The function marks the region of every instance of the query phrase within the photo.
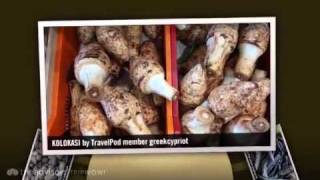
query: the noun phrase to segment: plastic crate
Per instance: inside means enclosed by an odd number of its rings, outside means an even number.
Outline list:
[[[73,68],[74,60],[79,50],[80,44],[78,40],[76,28],[74,27],[57,27],[57,36],[55,46],[54,64],[51,68],[52,73],[51,86],[51,92],[47,97],[50,104],[50,108],[48,118],[48,136],[60,136],[68,132],[69,128],[70,110],[71,101],[69,88],[68,83],[70,80],[74,79]],[[168,26],[164,26],[164,53],[166,76],[167,81],[172,85],[171,58],[172,58],[171,51],[171,42],[170,36],[171,32],[170,30],[170,26],[166,25]],[[173,122],[172,113],[172,102],[166,101],[165,109],[166,113],[164,122],[166,126],[166,134],[173,134],[175,131],[175,127]]]

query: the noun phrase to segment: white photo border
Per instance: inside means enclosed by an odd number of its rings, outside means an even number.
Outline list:
[[[122,20],[71,20],[49,21],[38,21],[38,38],[40,85],[41,109],[42,141],[43,139],[43,155],[54,155],[93,154],[124,154],[147,153],[180,153],[203,152],[235,152],[258,151],[275,151],[276,127],[276,17],[231,17],[229,18],[189,18],[167,19],[144,19]],[[47,133],[47,109],[45,67],[44,31],[44,28],[51,27],[61,27],[84,26],[93,26],[114,25],[112,26],[121,25],[162,25],[185,24],[221,24],[224,23],[270,23],[270,78],[271,82],[270,105],[270,146],[245,146],[223,147],[214,147],[170,148],[150,148],[138,149],[140,148],[132,149],[96,149],[74,150],[48,150]]]

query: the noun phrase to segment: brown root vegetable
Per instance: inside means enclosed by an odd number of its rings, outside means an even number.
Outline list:
[[[78,37],[81,43],[83,44],[87,44],[93,42],[95,39],[95,27],[93,26],[81,26],[77,28]]]
[[[110,53],[118,60],[122,63],[129,61],[129,50],[128,43],[126,39],[123,31],[121,27],[109,26],[98,26],[100,27],[96,27],[96,36],[99,43],[104,47],[106,51]]]
[[[203,46],[199,46],[191,55],[179,68],[179,71],[183,73],[184,73],[188,72],[191,68],[198,64],[204,64],[204,62],[206,54],[207,49],[205,45],[201,45]]]
[[[139,57],[132,61],[130,61],[130,76],[132,80],[134,85],[142,91],[142,93],[147,94],[155,93],[171,101],[177,98],[177,95],[178,91],[167,83],[164,78],[164,71],[162,67],[158,62],[154,61],[141,57]]]
[[[126,29],[126,35],[128,43],[129,51],[129,57],[137,57],[139,54],[139,48],[141,44],[142,38],[142,26],[137,25],[133,25],[131,26],[127,26]]]
[[[215,25],[213,24],[208,33],[207,42],[206,40],[207,47],[207,51],[205,61],[208,73],[217,77],[222,76],[223,74],[224,67],[229,56],[232,53],[236,46],[238,38],[238,24],[219,24]]]
[[[84,98],[84,95],[80,86],[77,82],[73,81],[69,83],[70,88],[72,100],[71,115],[71,135],[76,136],[82,135],[85,136],[102,136],[109,135],[111,130],[107,122],[107,120],[101,109],[98,104],[94,102],[90,102]]]
[[[206,37],[208,32],[208,25],[192,25],[188,28],[183,30],[179,30],[177,33],[177,38],[182,42],[187,45],[196,44],[201,44],[205,42],[206,41]]]
[[[148,40],[143,42],[140,48],[140,56],[144,58],[149,60],[154,61],[161,63],[161,59],[156,46],[152,41],[151,41]],[[161,106],[165,103],[165,99],[161,96],[157,94],[152,94],[153,104],[156,106]]]
[[[208,104],[210,108],[214,113],[217,116],[224,119],[226,123],[237,116],[241,114],[248,114],[256,116],[261,112],[261,110],[265,104],[265,100],[270,93],[270,81],[268,79],[257,82],[243,81],[235,81],[228,84],[221,85],[213,90],[210,94],[208,98]]]
[[[252,81],[259,81],[265,79],[267,76],[267,71],[259,69],[255,69],[255,70],[251,78]]]
[[[180,88],[180,101],[182,105],[191,107],[195,107],[199,105],[204,99],[205,97],[205,93],[207,89],[207,81],[206,72],[202,65],[198,64],[192,68],[183,78],[181,81]]]
[[[258,88],[248,97],[248,101],[242,114],[247,114],[252,115],[255,117],[259,117],[257,116],[264,117],[267,107],[266,99],[270,93],[270,80],[266,78],[256,82]]]
[[[146,42],[145,40],[141,46],[140,51],[140,56],[149,60],[151,60],[161,63],[160,55],[159,55],[156,45],[151,41],[147,40]]]
[[[223,130],[224,133],[262,133],[266,132],[270,129],[270,125],[268,121],[264,118],[263,117],[259,117],[255,118],[254,116],[243,115],[238,117],[226,124]]]
[[[81,47],[79,53],[75,59],[74,68],[74,73],[76,78],[85,88],[86,93],[90,98],[95,99],[99,98],[100,96],[103,85],[104,82],[109,75],[110,67],[111,62],[108,56],[100,45],[96,43],[90,43]]]
[[[253,71],[254,73],[255,65],[257,60],[266,50],[268,46],[269,40],[270,32],[268,24],[251,24],[246,27],[240,32],[239,43],[238,50],[239,48],[239,57],[236,64],[235,71],[238,77],[243,80],[247,80],[251,78]]]
[[[189,134],[203,134],[216,133],[220,133],[220,130],[222,126],[223,122],[217,119],[216,121],[214,114],[207,108],[200,106],[193,110],[186,112],[182,117],[182,124],[184,133]]]
[[[104,86],[104,94],[101,103],[107,117],[110,121],[114,127],[124,129],[130,134],[134,135],[149,134],[151,133],[149,129],[144,122],[143,115],[140,104],[136,97],[132,95],[132,94],[128,92],[120,91],[110,86]]]
[[[105,116],[97,103],[86,101],[85,100],[79,109],[79,117],[81,134],[84,136],[102,136],[109,135],[110,133],[111,128],[108,126],[106,117]]]
[[[145,25],[143,26],[143,30],[145,34],[145,35],[151,39],[155,39],[161,36],[162,30],[162,26],[158,25]]]
[[[131,90],[131,92],[138,100],[140,104],[143,115],[143,118],[146,124],[147,125],[149,125],[158,122],[160,118],[159,115],[158,110],[154,103],[151,95],[147,95],[142,93],[139,89],[135,88]]]

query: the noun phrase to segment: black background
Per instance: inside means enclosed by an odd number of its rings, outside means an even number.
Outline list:
[[[217,1],[183,1],[179,2],[169,1],[99,1],[56,1],[11,1],[1,4],[1,29],[0,44],[1,48],[0,65],[1,95],[0,100],[1,108],[1,157],[0,164],[2,176],[7,169],[13,167],[18,169],[24,168],[36,129],[40,126],[40,102],[37,35],[37,20],[88,19],[124,19],[147,18],[230,17],[277,16],[277,121],[281,122],[283,129],[301,179],[318,179],[319,161],[319,129],[320,125],[319,110],[319,40],[319,5],[310,1],[249,1],[244,0],[232,2],[227,0]]]

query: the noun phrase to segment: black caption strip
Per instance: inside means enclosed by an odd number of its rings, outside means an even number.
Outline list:
[[[63,136],[61,137],[48,137],[48,149],[51,150],[92,149],[118,149],[125,148],[123,149],[132,148],[178,148],[185,147],[183,148],[200,147],[208,147],[231,146],[270,146],[270,135],[267,131],[267,133],[243,134],[219,134],[187,135],[147,135],[123,136],[119,137],[115,136],[98,136],[76,137]]]

